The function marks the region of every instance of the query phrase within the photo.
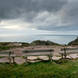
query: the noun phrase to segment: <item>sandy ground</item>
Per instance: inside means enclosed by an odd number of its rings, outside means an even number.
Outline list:
[[[37,50],[42,49],[54,49],[53,55],[52,59],[57,60],[59,60],[61,57],[59,53],[61,48],[64,48],[61,46],[35,46],[33,47],[32,45],[31,47],[27,47],[21,48],[12,49],[13,52],[14,50],[15,55],[18,56],[22,56],[22,51],[25,50],[30,49],[28,50],[33,49],[39,49]],[[28,59],[34,61],[32,62],[36,62],[33,60],[37,59],[49,60],[48,59],[48,57],[46,56],[29,56]],[[16,63],[21,64],[25,62],[25,59],[22,57],[16,57],[15,60]],[[70,58],[78,58],[78,54],[72,54],[66,57]],[[0,58],[0,62],[9,62],[8,58]],[[69,47],[71,47],[70,45]],[[37,60],[37,61],[38,61],[39,60]]]

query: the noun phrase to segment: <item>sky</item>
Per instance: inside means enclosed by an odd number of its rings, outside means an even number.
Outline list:
[[[34,40],[35,38],[39,39],[37,38],[41,35],[78,35],[77,32],[78,34],[78,0],[0,0],[0,41],[23,41],[27,40],[31,41]],[[45,37],[44,40],[46,39]],[[32,38],[33,35],[33,39]]]

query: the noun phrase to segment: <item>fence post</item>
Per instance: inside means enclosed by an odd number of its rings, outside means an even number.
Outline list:
[[[13,58],[13,65],[15,62],[15,57],[13,55],[12,60]]]
[[[63,60],[63,53],[61,55]]]
[[[50,55],[48,55],[49,60],[51,60]]]
[[[27,55],[25,58],[25,63],[27,63]]]
[[[66,50],[66,46],[65,44],[64,53],[64,57],[66,60],[67,55]]]
[[[52,50],[50,50],[49,60],[52,62],[52,58],[53,54],[52,56]]]
[[[11,64],[11,52],[9,52],[9,64]]]

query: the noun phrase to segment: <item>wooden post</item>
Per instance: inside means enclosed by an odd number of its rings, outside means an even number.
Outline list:
[[[9,52],[9,64],[11,64],[11,52]]]
[[[25,58],[25,63],[27,63],[27,55]]]
[[[52,61],[52,54],[50,57],[51,63]]]
[[[50,59],[50,55],[48,55],[49,61]]]
[[[50,59],[52,63],[52,59],[53,53],[52,55],[52,50],[50,50]]]
[[[48,55],[50,61],[52,62],[52,53],[50,49],[50,55]]]
[[[15,57],[13,55],[12,60],[13,58],[13,65],[15,62]]]
[[[65,44],[64,53],[64,57],[66,60],[67,55],[66,50],[66,46]]]
[[[61,55],[63,60],[63,53]]]

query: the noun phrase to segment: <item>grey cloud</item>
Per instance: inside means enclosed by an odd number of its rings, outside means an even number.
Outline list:
[[[36,24],[35,28],[42,30],[58,30],[56,31],[62,30],[60,31],[65,30],[69,30],[67,31],[71,30],[69,31],[73,30],[77,30],[78,29],[77,24],[78,26],[78,1],[76,0],[72,1],[74,0],[0,0],[0,20],[9,19],[15,19],[19,18],[26,22],[31,22],[33,26],[33,22],[34,23]],[[38,18],[38,15],[45,12],[45,11],[49,13],[50,15],[42,17],[42,15],[39,19],[35,20],[34,20],[37,16]],[[55,16],[55,19],[50,19],[54,17],[51,16],[51,14],[55,14],[53,15],[57,16],[57,20]],[[59,23],[60,20],[62,24],[59,26],[56,25]],[[47,18],[50,17],[50,18],[47,22]],[[61,11],[64,13],[59,13]],[[38,25],[40,22],[40,26]],[[61,19],[58,18],[60,17]],[[61,26],[64,25],[66,26]]]
[[[76,0],[69,0],[69,1],[60,11],[59,15],[57,15],[61,17],[62,18],[57,20],[59,21],[55,20],[54,21],[57,21],[55,25],[53,25],[53,21],[51,22],[52,24],[47,26],[46,25],[44,26],[38,26],[38,29],[42,30],[40,29],[44,30],[48,30],[53,31],[51,30],[62,31],[70,31],[74,30],[75,31],[76,30],[77,32],[78,28],[78,1]],[[61,21],[61,25],[59,26],[57,26],[57,24],[60,20]],[[61,12],[62,12],[62,13],[61,14]],[[58,13],[57,12],[57,14],[58,14]],[[58,18],[58,17],[57,16],[57,18]]]
[[[34,18],[32,17],[36,15],[40,12],[47,11],[51,12],[55,12],[59,10],[63,7],[63,5],[67,3],[67,0],[0,0],[0,19],[10,19],[17,18],[23,16],[25,18],[31,19],[34,20],[31,18]]]
[[[70,1],[64,8],[64,15],[62,19],[63,19],[62,22],[65,23],[70,23],[70,26],[77,27],[78,23],[78,1],[76,0],[70,0]]]

